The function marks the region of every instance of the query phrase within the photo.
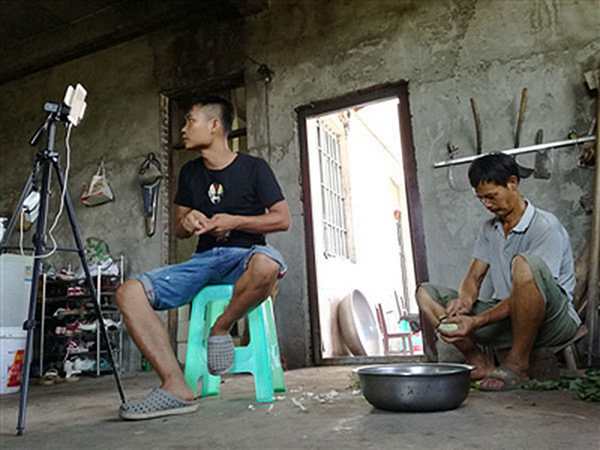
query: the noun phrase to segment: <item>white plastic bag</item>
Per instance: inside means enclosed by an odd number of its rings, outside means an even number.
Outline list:
[[[97,206],[114,200],[115,197],[107,180],[104,165],[104,161],[102,160],[87,189],[85,189],[80,198],[81,202],[86,206]]]

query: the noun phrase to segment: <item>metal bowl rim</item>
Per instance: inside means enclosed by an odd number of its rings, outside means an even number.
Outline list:
[[[360,375],[388,376],[393,377],[422,377],[441,376],[457,374],[465,372],[469,372],[473,370],[474,366],[456,363],[402,363],[400,364],[392,364],[369,366],[365,366],[354,369],[354,372]],[[377,371],[377,369],[395,367],[401,367],[404,366],[415,366],[438,367],[443,366],[451,369],[444,373],[386,373]]]

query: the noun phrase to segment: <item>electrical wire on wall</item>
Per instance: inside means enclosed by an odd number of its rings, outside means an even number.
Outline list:
[[[272,152],[270,124],[270,115],[269,86],[272,81],[275,72],[265,64],[257,61],[250,56],[246,56],[249,61],[258,66],[257,73],[263,81],[264,85],[264,98],[265,120],[267,147],[267,161],[271,164]]]
[[[272,155],[271,141],[270,124],[270,115],[269,88],[268,83],[265,79],[264,85],[265,119],[266,132],[267,142],[267,152],[269,165],[271,163]]]

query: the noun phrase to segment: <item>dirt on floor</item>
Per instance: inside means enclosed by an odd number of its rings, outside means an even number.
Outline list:
[[[463,406],[453,411],[433,413],[389,413],[372,408],[357,389],[351,368],[338,366],[305,369],[286,372],[287,393],[279,394],[273,404],[255,403],[252,377],[246,376],[226,377],[220,397],[202,399],[200,409],[192,414],[139,422],[124,422],[117,417],[119,399],[112,376],[84,378],[77,382],[46,386],[32,386],[28,406],[25,436],[15,436],[19,397],[14,394],[0,397],[0,448],[5,449],[242,449],[479,449],[600,449],[600,404],[582,402],[566,391],[541,392],[520,390],[506,393],[485,393],[472,390]],[[139,398],[159,382],[152,372],[123,378],[128,399]]]

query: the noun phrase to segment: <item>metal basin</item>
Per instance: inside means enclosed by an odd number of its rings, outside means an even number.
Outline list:
[[[383,353],[381,346],[382,343],[377,324],[370,305],[367,299],[360,291],[355,289],[346,296],[338,305],[338,322],[340,331],[344,342],[354,356],[369,356],[382,355]]]
[[[420,412],[442,411],[454,409],[461,405],[466,398],[470,388],[470,373],[472,366],[462,364],[440,363],[408,363],[402,364],[362,367],[356,370],[359,376],[363,394],[369,403],[379,409],[391,411]]]

